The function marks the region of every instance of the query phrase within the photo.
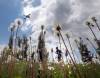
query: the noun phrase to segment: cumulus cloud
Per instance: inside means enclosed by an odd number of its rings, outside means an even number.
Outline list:
[[[38,36],[40,31],[40,27],[41,25],[45,25],[46,30],[47,30],[46,36],[47,46],[48,44],[52,45],[56,44],[57,40],[57,38],[53,33],[52,28],[53,28],[55,23],[59,23],[62,27],[62,31],[64,32],[63,34],[64,36],[66,32],[69,32],[71,34],[71,38],[72,42],[74,42],[73,39],[77,37],[75,36],[90,36],[92,38],[94,37],[90,35],[92,35],[89,30],[87,26],[85,26],[85,19],[86,21],[89,16],[96,16],[98,20],[100,20],[99,15],[100,17],[100,10],[99,12],[100,6],[100,0],[94,0],[96,1],[92,0],[23,0],[22,3],[22,15],[32,14],[31,15],[31,16],[30,20],[27,21],[30,21],[28,24],[30,24],[28,25],[25,26],[25,29],[29,29],[29,26],[30,25],[32,28],[31,32],[32,31],[36,31],[32,34],[33,40],[34,40],[38,41],[36,40],[39,38],[35,36]],[[95,30],[97,35],[97,29],[94,29],[94,32]],[[66,39],[65,36],[64,38]],[[26,24],[27,22],[26,20]]]

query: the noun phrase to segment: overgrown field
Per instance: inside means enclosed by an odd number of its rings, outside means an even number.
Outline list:
[[[69,64],[64,65],[60,64],[51,64],[46,67],[46,70],[42,70],[39,65],[38,63],[33,63],[22,61],[18,62],[15,63],[13,62],[8,63],[4,63],[0,65],[0,78],[79,78],[77,71],[75,68],[74,69],[72,64],[68,65]],[[98,64],[91,64],[85,65],[81,64],[77,64],[77,66],[81,76],[81,78],[100,78],[100,65]]]

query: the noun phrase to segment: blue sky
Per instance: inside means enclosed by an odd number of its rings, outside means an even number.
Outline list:
[[[8,30],[8,28],[11,22],[15,20],[14,19],[20,15],[21,7],[20,9],[21,3],[20,5],[20,0],[0,0],[0,44],[7,44],[8,42],[9,37],[10,33]]]
[[[9,37],[10,33],[8,30],[8,28],[11,22],[13,22],[16,18],[21,16],[22,9],[21,6],[22,8],[21,4],[21,0],[0,0],[0,44],[7,44],[8,42]],[[41,4],[40,0],[33,0],[33,6],[35,7]]]

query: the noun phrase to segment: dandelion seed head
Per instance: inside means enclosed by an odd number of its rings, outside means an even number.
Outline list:
[[[96,17],[92,17],[91,19],[95,22],[97,21]]]
[[[16,20],[15,18],[15,25],[18,26],[22,26],[23,24],[23,20],[21,18],[17,18]]]
[[[16,27],[15,23],[11,23],[9,28],[8,29],[8,30],[13,31],[17,30],[16,29]]]

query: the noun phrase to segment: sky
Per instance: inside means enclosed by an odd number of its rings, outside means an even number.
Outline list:
[[[20,0],[0,0],[0,44],[7,44],[8,42],[8,40],[10,33],[8,30],[8,28],[11,22],[13,22],[14,19],[19,16],[19,15],[21,11],[19,10],[21,10],[20,7],[21,7],[20,3],[21,5]]]
[[[68,42],[67,42],[65,34],[68,33],[70,34],[71,43],[75,49],[76,47],[76,46],[74,42],[74,38],[75,39],[80,36],[84,38],[84,36],[89,37],[93,42],[93,37],[88,28],[85,24],[86,20],[92,21],[90,19],[91,16],[95,16],[99,21],[100,19],[100,0],[0,0],[0,35],[0,45],[4,45],[8,43],[8,41],[10,33],[8,30],[8,28],[11,22],[13,22],[17,17],[21,17],[22,19],[23,15],[26,15],[31,14],[31,18],[26,20],[24,23],[23,27],[20,29],[24,32],[30,31],[31,32],[35,32],[31,35],[32,37],[34,45],[35,44],[37,44],[38,40],[38,36],[40,32],[40,28],[42,24],[43,25],[45,26],[46,34],[46,45],[50,48],[57,46],[58,46],[58,39],[53,29],[54,28],[56,24],[60,24],[62,28],[62,33],[66,42],[66,43],[69,49],[69,47]],[[93,31],[94,30],[99,40],[100,36],[99,31],[94,27]],[[62,43],[62,47],[64,47],[63,45]],[[91,47],[90,45],[89,47]]]
[[[100,6],[100,0],[69,0],[23,0],[22,3],[22,14],[27,15],[27,14],[31,14],[31,19],[26,21],[26,26],[23,27],[22,30],[25,31],[31,28],[31,31],[35,31],[32,35],[33,40],[36,44],[37,42],[36,40],[39,38],[35,36],[38,35],[40,31],[40,26],[43,25],[44,25],[46,30],[47,30],[46,35],[46,44],[50,47],[55,46],[53,45],[57,46],[58,40],[53,29],[54,28],[56,24],[60,24],[62,28],[62,33],[66,42],[67,46],[68,44],[65,34],[67,33],[70,34],[71,38],[71,41],[74,48],[76,48],[75,46],[74,39],[76,39],[80,36],[84,38],[85,37],[89,37],[93,42],[93,36],[89,30],[89,29],[85,24],[85,23],[87,20],[91,21],[90,18],[90,17],[95,16],[99,21],[100,19],[100,10],[99,12]],[[95,26],[93,30],[94,30],[99,40],[100,37],[100,34],[97,33],[99,32]],[[34,7],[34,3],[35,5]],[[56,43],[57,45],[55,45]],[[68,47],[69,49],[69,46]]]

